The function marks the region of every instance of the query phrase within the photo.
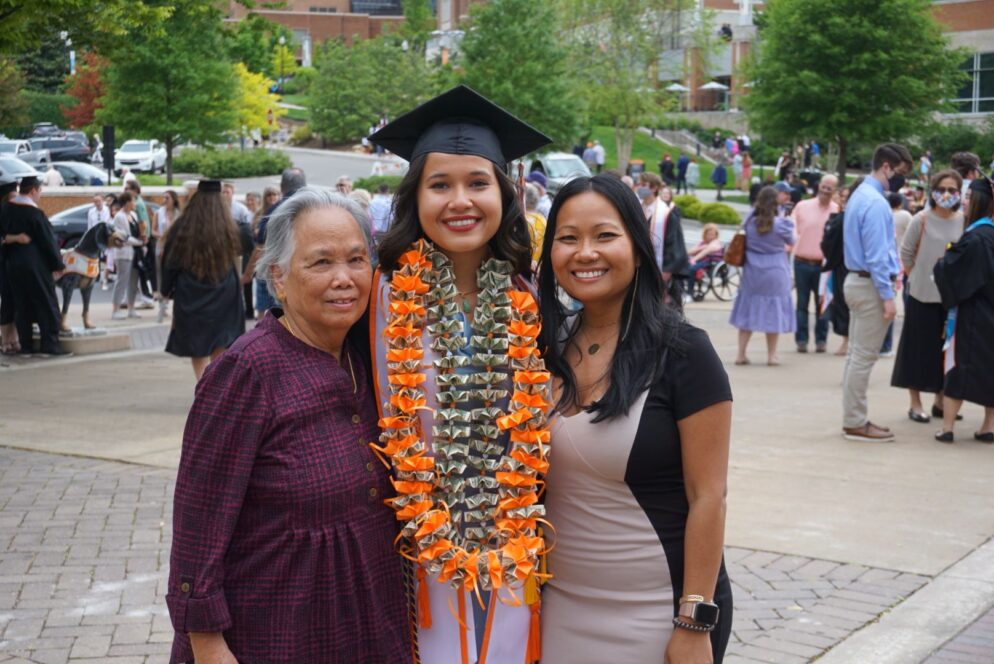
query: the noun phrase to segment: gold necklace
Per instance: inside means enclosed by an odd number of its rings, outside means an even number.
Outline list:
[[[294,337],[307,345],[311,345],[299,336],[295,331],[290,323],[289,318],[285,315],[278,319],[283,325]],[[349,371],[353,384],[353,393],[357,395],[357,383],[353,366],[350,354],[346,351],[342,350],[348,363]]]

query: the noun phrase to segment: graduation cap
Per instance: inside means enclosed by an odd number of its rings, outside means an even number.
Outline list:
[[[222,185],[221,180],[211,180],[205,179],[199,181],[197,187],[197,192],[216,193],[220,193],[222,190]]]
[[[462,155],[473,155],[487,158],[504,171],[507,163],[552,142],[548,137],[465,85],[459,85],[403,115],[371,135],[369,140],[409,161],[432,152]]]

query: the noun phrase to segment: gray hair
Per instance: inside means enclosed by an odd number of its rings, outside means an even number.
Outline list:
[[[269,219],[266,231],[266,242],[262,253],[256,265],[255,276],[266,283],[267,289],[274,298],[278,300],[271,268],[275,266],[284,274],[288,272],[291,258],[296,247],[295,224],[300,215],[312,210],[326,208],[339,208],[350,214],[359,226],[371,256],[373,243],[369,218],[367,213],[356,203],[345,196],[323,187],[305,186],[281,203]]]
[[[540,191],[534,184],[526,183],[525,188],[525,207],[526,211],[532,211],[537,208],[540,198]]]
[[[291,167],[286,169],[282,172],[280,188],[282,194],[287,196],[306,186],[306,177],[304,173],[300,168],[295,167]]]

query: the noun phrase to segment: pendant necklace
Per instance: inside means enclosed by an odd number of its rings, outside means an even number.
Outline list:
[[[472,306],[470,301],[469,296],[479,293],[482,289],[478,288],[477,289],[470,291],[465,292],[457,291],[458,295],[462,301],[462,309],[463,313],[468,315],[472,311]]]

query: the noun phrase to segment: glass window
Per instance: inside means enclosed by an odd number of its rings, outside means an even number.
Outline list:
[[[960,66],[963,71],[969,72],[969,78],[957,92],[957,97],[952,100],[957,111],[963,113],[978,113],[991,112],[994,101],[994,53],[979,53],[972,56]]]

